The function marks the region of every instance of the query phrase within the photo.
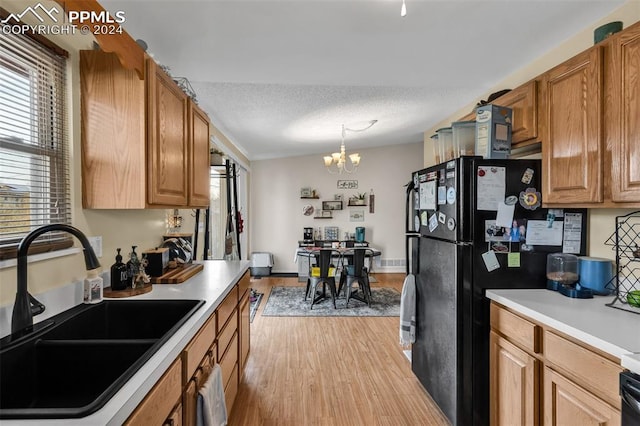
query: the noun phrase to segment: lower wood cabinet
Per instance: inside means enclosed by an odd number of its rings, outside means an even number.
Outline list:
[[[125,423],[125,425],[162,425],[170,418],[174,415],[175,408],[181,403],[182,389],[182,371],[181,360],[177,359],[165,373]]]
[[[494,332],[490,332],[490,368],[492,373],[490,382],[491,396],[491,424],[498,425],[512,425],[533,426],[539,424],[539,386],[540,382],[539,369],[540,361],[511,343]]]
[[[249,323],[249,295],[248,286],[249,278],[248,271],[243,277],[242,285],[235,285],[216,310],[208,319],[158,382],[126,421],[125,425],[163,425],[172,426],[185,425],[190,426],[196,424],[196,411],[198,391],[209,377],[217,362],[221,369],[228,417],[230,415],[239,387],[239,383],[249,351],[250,332]]]
[[[544,426],[550,426],[575,425],[590,426],[620,425],[621,421],[620,411],[612,407],[593,394],[585,390],[549,367],[544,367]]]
[[[492,302],[491,307],[490,359],[490,409],[492,425],[538,425],[542,423],[547,426],[580,425],[620,425],[620,400],[617,390],[619,373],[623,370],[619,360],[549,327]]]

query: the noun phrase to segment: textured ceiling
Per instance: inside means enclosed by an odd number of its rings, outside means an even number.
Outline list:
[[[198,102],[210,116],[214,124],[252,160],[331,152],[338,149],[342,124],[355,127],[360,123],[375,119],[380,121],[363,133],[347,133],[347,152],[360,148],[422,141],[424,131],[452,114],[461,107],[487,95],[487,91],[507,76],[608,14],[622,4],[624,0],[493,0],[406,0],[408,15],[400,18],[401,0],[297,0],[217,1],[101,0],[109,11],[123,10],[126,15],[125,27],[132,36],[146,41],[155,60],[169,67],[173,76],[187,77],[196,91]]]

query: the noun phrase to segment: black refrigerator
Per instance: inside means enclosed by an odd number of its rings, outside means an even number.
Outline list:
[[[407,189],[407,242],[408,272],[416,274],[416,340],[412,347],[412,369],[424,387],[454,425],[489,425],[489,336],[490,326],[489,301],[485,296],[485,289],[528,288],[546,288],[546,256],[552,252],[564,252],[582,255],[586,252],[587,215],[585,209],[546,209],[541,206],[541,160],[494,160],[477,157],[461,157],[454,160],[415,172]]]

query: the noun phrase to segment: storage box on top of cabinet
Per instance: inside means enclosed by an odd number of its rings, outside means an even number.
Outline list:
[[[141,81],[135,71],[124,68],[114,54],[96,50],[80,51],[83,207],[99,209],[131,209],[181,207],[203,207],[209,205],[209,119],[163,70],[150,58],[146,59],[145,79]]]

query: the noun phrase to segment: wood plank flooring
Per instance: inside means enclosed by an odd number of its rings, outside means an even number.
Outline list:
[[[271,286],[304,285],[293,278],[266,277],[252,280],[251,287],[265,294],[251,327],[250,353],[234,406],[230,413],[229,425],[355,425],[448,425],[447,420],[414,376],[398,342],[398,317],[261,317]],[[377,283],[371,283],[372,287],[392,287],[401,292],[404,274],[376,274]]]

